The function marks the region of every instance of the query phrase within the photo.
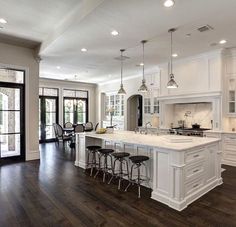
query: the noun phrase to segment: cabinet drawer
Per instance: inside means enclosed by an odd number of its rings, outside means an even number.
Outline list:
[[[185,155],[185,162],[187,163],[191,163],[196,162],[204,158],[204,153],[205,149],[204,148],[200,148],[200,149],[190,152],[187,152]]]
[[[204,162],[199,162],[199,163],[192,165],[188,165],[185,169],[185,178],[186,182],[192,181],[194,179],[200,175],[202,175],[204,172]]]
[[[204,185],[204,179],[203,175],[198,178],[192,181],[185,184],[185,196],[187,196],[191,194],[200,188]]]

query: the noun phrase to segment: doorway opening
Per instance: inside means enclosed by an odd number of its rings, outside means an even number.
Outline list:
[[[132,131],[134,131],[136,127],[141,127],[143,123],[143,97],[140,95],[133,95],[127,99],[127,130]]]

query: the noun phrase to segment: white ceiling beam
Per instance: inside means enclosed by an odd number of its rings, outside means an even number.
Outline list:
[[[43,55],[47,48],[55,41],[67,31],[72,25],[80,23],[84,18],[92,12],[100,5],[106,0],[84,0],[76,6],[73,11],[72,11],[64,17],[49,35],[47,39],[43,41],[38,51],[38,56]]]

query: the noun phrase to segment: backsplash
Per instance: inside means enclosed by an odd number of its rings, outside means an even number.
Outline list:
[[[211,122],[213,118],[212,103],[197,103],[195,104],[175,104],[174,107],[174,115],[173,122],[175,127],[178,126],[178,121],[183,120],[185,121],[185,127],[192,127],[192,124],[196,123],[201,125],[201,128],[212,128],[212,124]]]

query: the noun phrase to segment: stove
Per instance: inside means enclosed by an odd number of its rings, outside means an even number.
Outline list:
[[[173,128],[169,130],[170,134],[182,135],[187,136],[194,136],[203,137],[203,135],[204,131],[209,130],[211,129],[205,128],[185,128],[179,127],[177,128]]]

